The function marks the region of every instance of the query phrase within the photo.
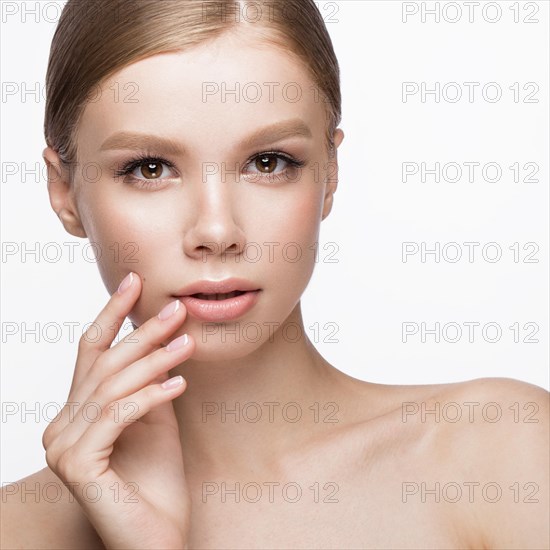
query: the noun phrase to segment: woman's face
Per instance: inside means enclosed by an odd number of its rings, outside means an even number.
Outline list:
[[[129,318],[139,326],[178,296],[182,288],[201,280],[219,281],[232,277],[244,278],[261,290],[256,305],[240,318],[212,327],[189,314],[177,335],[187,332],[196,338],[195,360],[232,359],[242,357],[262,345],[294,310],[312,275],[321,220],[329,213],[335,185],[335,157],[329,158],[325,144],[326,122],[325,107],[303,67],[287,53],[249,37],[228,34],[184,52],[157,55],[132,64],[111,77],[84,110],[78,132],[78,164],[73,197],[85,235],[97,245],[99,269],[107,289],[112,294],[128,271],[138,272],[144,284],[141,296]],[[334,142],[339,145],[344,135],[338,130]],[[292,162],[303,162],[303,168],[295,167]]]

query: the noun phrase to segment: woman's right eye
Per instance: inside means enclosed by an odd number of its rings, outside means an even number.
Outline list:
[[[160,187],[159,183],[167,179],[174,178],[173,169],[173,165],[164,159],[156,158],[141,158],[134,159],[127,163],[122,169],[115,171],[115,177],[124,177],[124,182],[141,188]]]
[[[133,171],[139,170],[140,174],[131,174],[135,177],[139,177],[141,175],[147,179],[162,179],[163,174],[165,166],[162,162],[148,162],[142,164]]]

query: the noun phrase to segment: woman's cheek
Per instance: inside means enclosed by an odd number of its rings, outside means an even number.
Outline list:
[[[149,262],[153,260],[155,251],[155,244],[147,241],[151,239],[138,225],[129,224],[129,220],[117,218],[114,212],[111,216],[107,216],[102,220],[96,217],[96,222],[88,233],[90,241],[93,245],[99,271],[106,288],[111,295],[116,291],[122,279],[131,271],[139,274],[142,280],[147,279],[146,267]],[[145,290],[145,285],[143,285],[142,294]],[[157,250],[159,244],[157,240],[156,246]]]
[[[298,297],[307,285],[313,272],[318,252],[319,224],[319,210],[317,194],[312,192],[295,200],[291,209],[287,209],[288,217],[285,217],[286,223],[281,225],[278,232],[274,232],[271,240],[278,242],[278,252],[276,256],[280,262],[277,271],[281,282],[288,289],[292,288]]]

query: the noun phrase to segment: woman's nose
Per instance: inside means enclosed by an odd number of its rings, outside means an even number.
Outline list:
[[[204,183],[200,183],[196,189],[195,203],[196,207],[193,212],[192,223],[188,225],[184,240],[184,250],[187,256],[206,262],[208,257],[224,257],[228,255],[238,255],[242,253],[246,244],[245,234],[239,224],[239,213],[235,207],[236,199],[233,195],[238,185],[220,178],[210,178]]]

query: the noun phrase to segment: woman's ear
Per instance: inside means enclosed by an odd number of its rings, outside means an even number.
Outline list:
[[[322,219],[323,220],[328,216],[332,208],[333,202],[333,197],[338,185],[338,161],[337,150],[344,138],[344,132],[340,129],[336,129],[333,140],[334,144],[334,152],[328,163],[325,182],[326,186],[323,208]]]
[[[87,236],[81,222],[79,213],[74,200],[74,191],[67,168],[63,166],[57,152],[48,146],[43,152],[43,157],[47,167],[48,186],[48,190],[51,206],[61,221],[66,231],[72,235],[79,237],[86,238]]]

